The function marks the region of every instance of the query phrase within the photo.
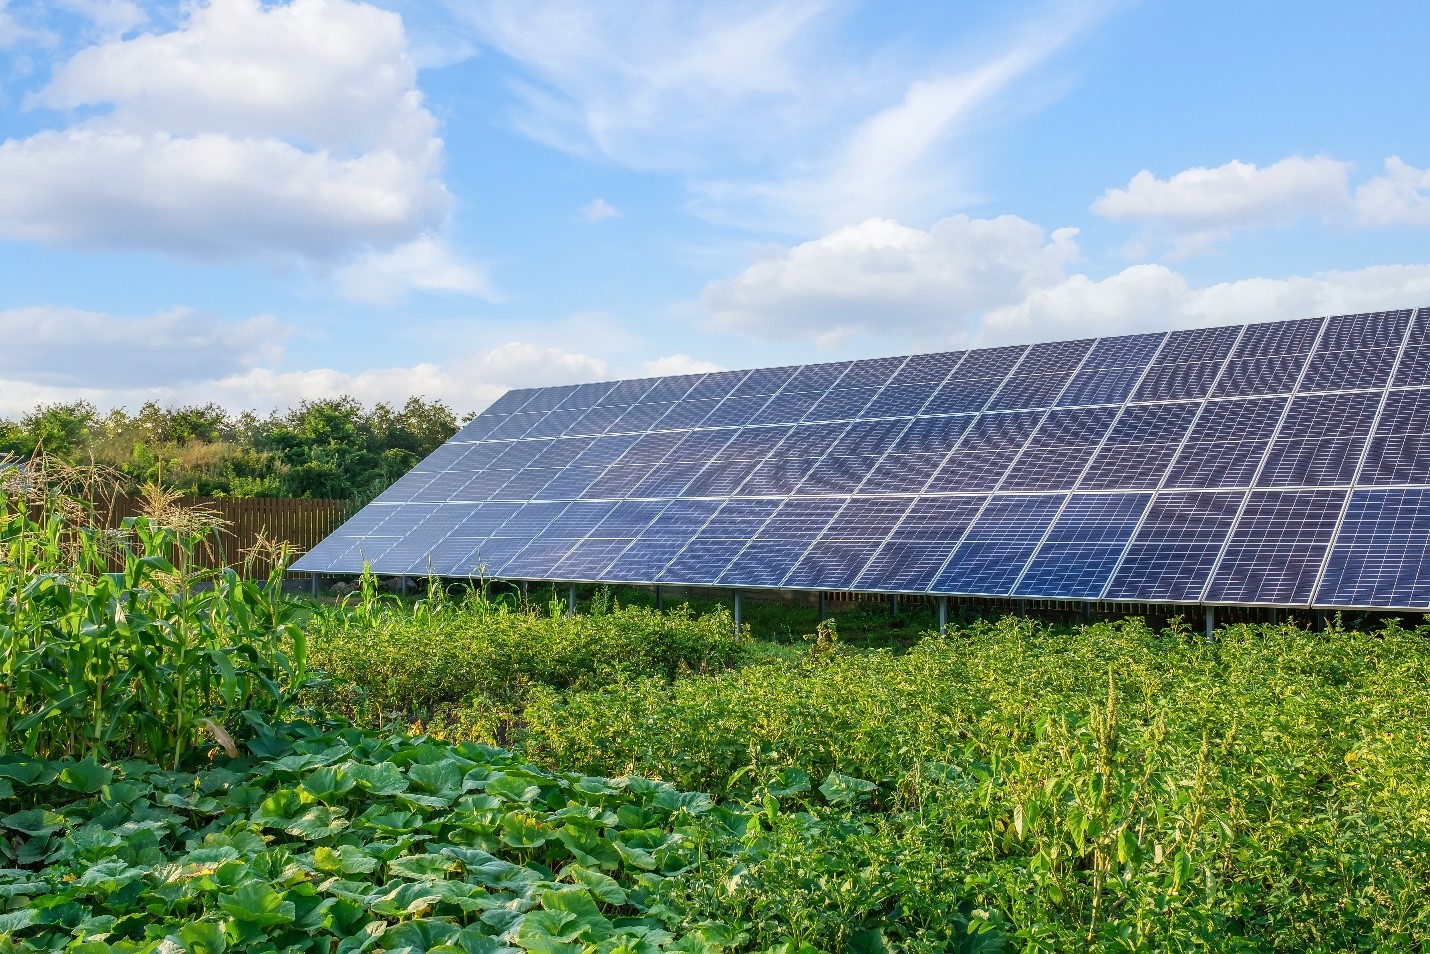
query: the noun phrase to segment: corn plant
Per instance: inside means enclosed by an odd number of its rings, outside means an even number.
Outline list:
[[[16,753],[44,757],[145,758],[178,767],[208,733],[226,745],[248,709],[280,715],[304,681],[305,641],[279,591],[281,568],[263,585],[242,580],[233,570],[210,571],[195,569],[194,552],[212,541],[215,528],[193,519],[131,518],[116,530],[98,529],[84,500],[47,486],[39,473],[0,485],[0,756]]]

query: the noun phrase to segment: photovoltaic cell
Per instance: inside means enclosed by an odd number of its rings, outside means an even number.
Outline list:
[[[1430,544],[1424,497],[1430,490],[1430,309],[990,349],[511,391],[300,560],[296,569],[352,573],[369,560],[378,572],[506,575],[512,578],[773,586],[1063,598],[1424,608],[1419,556]]]
[[[1106,600],[1193,602],[1198,601],[1231,530],[1244,495],[1238,492],[1164,492],[1157,495],[1102,596]]]
[[[1152,498],[1152,493],[1140,494],[1074,494],[1052,525],[1014,590],[1017,595],[1072,599],[1093,599],[1101,593]]]
[[[1430,488],[1420,488],[1354,491],[1314,601],[1327,606],[1430,608],[1430,498]]]
[[[1032,556],[1065,498],[1059,494],[995,497],[990,500],[954,551],[931,588],[933,592],[954,592],[975,595],[1007,594]]]
[[[1309,602],[1347,492],[1339,491],[1252,491],[1236,525],[1205,597],[1212,602],[1302,604]]]

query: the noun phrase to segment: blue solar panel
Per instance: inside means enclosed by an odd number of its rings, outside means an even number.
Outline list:
[[[1430,346],[1406,347],[1400,359],[1393,381],[1394,387],[1417,387],[1430,385]]]
[[[1014,591],[1017,595],[1072,599],[1095,599],[1100,595],[1152,499],[1152,493],[1138,494],[1074,494],[1054,521]]]
[[[1223,548],[1245,494],[1238,492],[1161,492],[1154,500],[1102,595],[1107,600],[1197,602]]]
[[[1145,368],[1162,346],[1167,336],[1163,333],[1152,333],[1099,339],[1083,363],[1084,370],[1123,368],[1128,367]]]
[[[805,421],[835,421],[852,419],[860,416],[864,409],[875,400],[879,392],[880,388],[861,387],[857,388],[838,388],[825,393],[804,417]]]
[[[1320,335],[1323,324],[1322,319],[1302,319],[1290,321],[1272,322],[1247,326],[1232,354],[1233,359],[1247,359],[1268,356],[1286,356],[1307,355],[1313,350]]]
[[[999,595],[1009,593],[1042,539],[1050,523],[1064,501],[1063,494],[995,497],[990,500],[952,554],[930,589],[935,592],[966,593],[972,595]]]
[[[1300,391],[1307,392],[1377,389],[1383,388],[1390,378],[1398,353],[1397,349],[1377,349],[1373,350],[1329,352],[1317,354],[1313,357],[1301,383]]]
[[[1294,391],[1308,359],[1307,355],[1273,355],[1263,357],[1235,360],[1228,363],[1212,394],[1216,397],[1226,397],[1243,395],[1288,394]]]
[[[1240,603],[1302,604],[1309,603],[1347,493],[1343,491],[1256,491],[1251,493],[1232,533],[1205,597],[1208,601]]]
[[[515,578],[834,588],[1058,598],[1417,607],[1418,563],[1398,541],[1423,518],[1419,495],[1430,489],[1430,309],[1185,331],[824,364],[511,391],[299,561],[297,569],[355,573],[366,559],[384,573],[502,574]]]
[[[1052,407],[1071,380],[1071,373],[1050,373],[1044,374],[1015,375],[1007,379],[999,390],[990,400],[987,406],[989,410],[1013,410]]]
[[[1002,384],[1004,378],[998,377],[967,379],[956,376],[941,386],[930,398],[922,412],[929,414],[955,414],[981,410],[985,406]]]
[[[1141,380],[1145,371],[1145,365],[1118,368],[1102,369],[1084,369],[1076,374],[1057,401],[1058,407],[1072,407],[1096,405],[1120,404],[1128,398]]]
[[[1418,488],[1353,492],[1314,601],[1321,605],[1359,607],[1430,608],[1430,498],[1430,488]]]

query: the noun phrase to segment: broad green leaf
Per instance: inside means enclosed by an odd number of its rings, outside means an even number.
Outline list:
[[[611,905],[622,905],[626,903],[626,892],[616,880],[605,874],[579,865],[570,865],[562,871],[562,877],[584,887],[597,899]]]
[[[791,797],[811,790],[812,782],[808,773],[796,768],[787,768],[780,771],[767,787],[768,793],[777,798]]]
[[[65,767],[60,773],[59,777],[61,785],[69,790],[89,794],[97,793],[114,779],[114,773],[93,760],[85,760]]]
[[[34,924],[41,913],[33,907],[0,914],[0,936],[23,930]]]
[[[186,924],[171,935],[182,945],[182,949],[190,954],[222,954],[228,946],[221,926],[212,922],[200,921]]]
[[[673,790],[666,790],[657,794],[653,801],[655,806],[672,811],[682,810],[694,815],[700,815],[713,808],[713,800],[708,794],[692,792],[680,792]]]
[[[315,867],[322,871],[338,874],[364,874],[374,871],[381,862],[354,845],[343,845],[335,848],[321,846],[315,849],[314,856]]]
[[[286,900],[269,885],[258,882],[247,882],[239,887],[233,894],[220,899],[219,906],[238,921],[263,926],[274,926],[292,923],[297,915],[293,902]]]
[[[818,789],[831,804],[846,804],[862,800],[877,788],[875,783],[834,772],[831,772]]]
[[[459,931],[458,926],[449,922],[418,918],[389,927],[382,937],[382,946],[386,951],[393,952],[404,950],[417,954],[425,954],[433,948],[453,940]]]
[[[65,820],[62,816],[46,809],[35,808],[15,813],[0,819],[0,825],[33,836],[42,836],[56,831],[64,826]]]
[[[455,760],[444,760],[436,763],[412,765],[408,770],[408,778],[415,784],[422,794],[439,800],[441,805],[450,805],[464,790],[464,781],[462,769]]]
[[[392,796],[407,791],[409,784],[407,778],[396,765],[386,762],[373,765],[358,763],[349,763],[344,766],[345,771],[370,795],[376,797]]]
[[[535,800],[540,794],[540,788],[529,780],[515,775],[501,774],[488,781],[485,787],[486,792],[514,802],[529,803]]]
[[[304,781],[302,787],[313,797],[323,802],[330,804],[352,789],[357,784],[357,780],[347,772],[332,766],[325,766],[315,770]]]
[[[458,866],[458,862],[454,859],[442,855],[425,854],[404,856],[394,859],[387,864],[391,874],[416,880],[441,880]]]
[[[549,837],[554,833],[535,819],[517,812],[511,812],[503,817],[501,823],[501,841],[512,848],[535,848],[545,844]]]

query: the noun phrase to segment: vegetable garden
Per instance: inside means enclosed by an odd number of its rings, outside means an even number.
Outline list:
[[[845,951],[1430,950],[1430,629],[1406,619],[1372,631],[1226,626],[1211,644],[1181,625],[1155,630],[1137,618],[1064,629],[1012,617],[937,633],[841,642],[837,621],[776,641],[735,634],[727,612],[684,607],[657,614],[639,594],[599,591],[579,615],[473,589],[404,601],[380,594],[373,580],[339,605],[309,603],[185,560],[205,534],[200,523],[158,513],[112,533],[89,530],[75,497],[10,480],[0,511],[0,952],[468,952]]]

